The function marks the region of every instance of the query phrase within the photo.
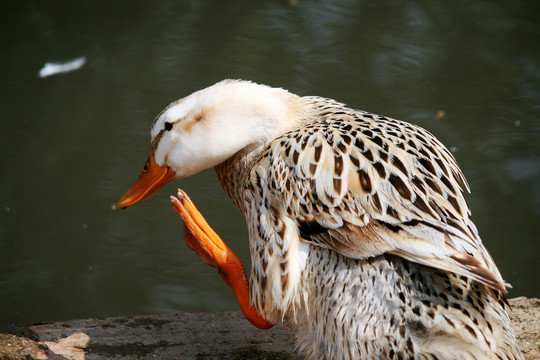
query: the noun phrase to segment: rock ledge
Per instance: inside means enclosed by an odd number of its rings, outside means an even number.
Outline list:
[[[244,359],[265,359],[269,360],[286,359],[301,359],[294,352],[293,340],[281,324],[265,331],[257,329],[245,320],[240,312],[216,312],[212,313],[189,313],[96,319],[76,320],[46,323],[36,323],[25,326],[16,325],[0,332],[0,360],[11,359],[58,359],[89,360],[129,359],[221,359],[239,360]],[[519,297],[509,301],[513,308],[510,315],[518,341],[526,359],[540,359],[540,299]]]

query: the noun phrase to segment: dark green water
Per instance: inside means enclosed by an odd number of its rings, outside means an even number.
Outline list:
[[[0,149],[2,168],[0,179],[0,326],[20,322],[157,313],[238,309],[234,296],[214,270],[203,264],[183,243],[181,221],[169,204],[168,196],[179,186],[186,190],[224,240],[248,263],[249,257],[245,224],[221,189],[212,169],[166,186],[158,196],[122,212],[111,208],[137,177],[147,157],[150,125],[157,113],[170,102],[225,78],[242,78],[282,87],[302,95],[318,95],[335,98],[355,107],[419,124],[433,133],[453,151],[471,185],[470,204],[481,235],[506,280],[515,286],[509,296],[540,296],[539,264],[540,200],[540,8],[538,1],[521,2],[345,1],[321,2],[299,0],[297,4],[281,1],[222,2],[126,1],[103,2],[99,5],[80,2],[28,1],[1,5],[2,56],[0,60],[2,79]],[[87,63],[78,71],[42,78],[37,73],[47,61],[64,61],[85,55]]]

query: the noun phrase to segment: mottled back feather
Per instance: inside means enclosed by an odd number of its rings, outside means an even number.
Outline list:
[[[481,241],[476,228],[470,218],[471,212],[463,192],[470,190],[453,156],[434,136],[420,127],[386,117],[351,109],[332,100],[316,97],[305,97],[305,101],[313,106],[313,117],[303,126],[274,140],[251,171],[249,198],[274,213],[270,215],[271,221],[289,221],[295,224],[303,241],[319,246],[332,249],[341,254],[356,259],[363,259],[385,253],[390,253],[421,264],[467,276],[494,289],[496,294],[506,292],[505,285],[497,268]]]

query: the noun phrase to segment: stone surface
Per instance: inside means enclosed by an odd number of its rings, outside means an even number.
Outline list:
[[[521,349],[524,354],[526,359],[535,360],[540,360],[540,299],[536,298],[532,298],[518,297],[509,301],[513,309],[509,313],[514,331]]]
[[[62,359],[85,360],[132,359],[229,359],[233,360],[248,359],[264,359],[268,360],[287,359],[301,359],[294,352],[293,340],[281,324],[269,330],[259,330],[246,321],[240,312],[217,312],[215,313],[187,313],[177,314],[78,320],[14,326],[0,332],[0,360],[9,359]],[[521,297],[509,300],[513,308],[510,314],[517,337],[526,359],[540,359],[540,299],[529,299]]]

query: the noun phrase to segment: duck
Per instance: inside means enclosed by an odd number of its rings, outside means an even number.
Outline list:
[[[246,318],[258,328],[266,329],[281,321],[294,336],[297,351],[309,359],[523,359],[510,324],[505,296],[508,287],[474,226],[465,193],[471,190],[452,153],[428,131],[416,125],[384,116],[351,108],[337,100],[316,96],[299,96],[286,90],[245,80],[226,79],[171,103],[155,119],[151,128],[151,144],[148,158],[139,178],[120,200],[117,206],[124,208],[150,198],[171,181],[191,176],[213,166],[224,190],[239,211],[245,216],[248,229],[251,268],[248,276],[239,259],[213,230],[183,190],[171,197],[171,204],[184,221],[184,239],[206,264],[214,267],[232,289]]]

